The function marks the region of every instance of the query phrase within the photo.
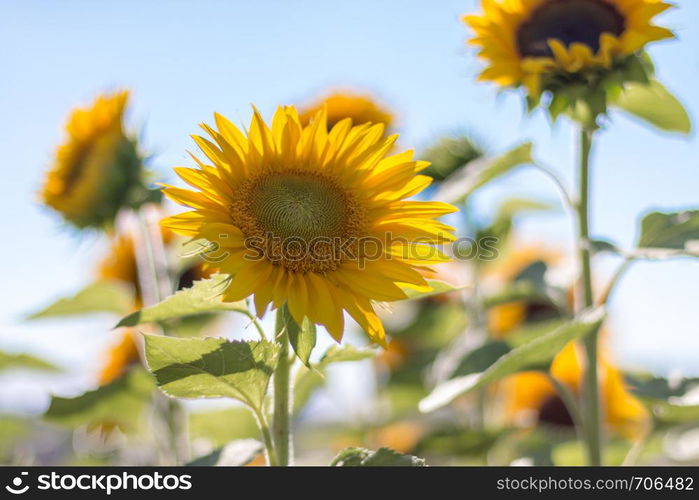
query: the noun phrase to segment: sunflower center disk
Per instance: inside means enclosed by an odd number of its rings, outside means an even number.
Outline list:
[[[539,411],[539,421],[546,424],[557,427],[571,428],[574,427],[574,422],[563,400],[557,396],[551,396],[543,402]]]
[[[345,221],[347,215],[342,194],[338,189],[320,179],[286,174],[263,179],[256,185],[254,198],[251,203],[252,210],[262,228],[280,238],[300,238],[307,241],[320,237],[336,237],[342,235]]]
[[[614,6],[603,0],[550,0],[534,11],[530,19],[522,23],[517,33],[517,40],[519,52],[522,57],[552,57],[553,55],[548,43],[549,39],[556,39],[568,46],[574,43],[580,43],[590,47],[593,53],[597,52],[600,46],[599,42],[601,34],[607,33],[617,36],[624,31],[624,19]]]
[[[353,197],[330,179],[312,174],[302,173],[278,173],[264,176],[255,181],[250,189],[247,206],[252,217],[253,226],[244,233],[255,236],[259,249],[267,259],[292,271],[299,272],[326,272],[336,269],[342,260],[351,257],[363,218],[360,208]]]

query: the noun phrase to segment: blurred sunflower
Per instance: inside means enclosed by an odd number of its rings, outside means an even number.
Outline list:
[[[133,330],[128,329],[120,337],[118,342],[111,347],[106,354],[105,358],[105,362],[99,374],[99,381],[100,385],[106,385],[123,376],[129,368],[140,363],[140,357],[134,336]]]
[[[487,309],[487,321],[488,329],[493,338],[503,338],[515,330],[528,323],[556,318],[561,314],[555,305],[542,297],[540,300],[518,300],[497,304]],[[535,263],[541,263],[548,267],[555,265],[561,261],[561,255],[555,251],[547,248],[534,246],[520,246],[505,254],[503,258],[494,262],[492,266],[486,268],[485,278],[496,283],[497,287],[503,287],[522,278],[522,274]]]
[[[367,95],[345,92],[335,92],[299,111],[299,119],[304,126],[308,125],[321,109],[325,109],[327,113],[327,125],[329,130],[344,119],[350,118],[355,125],[362,125],[367,123],[376,124],[380,123],[385,125],[386,129],[390,128],[393,122],[393,117],[391,113],[377,104],[372,98]]]
[[[412,420],[405,420],[391,423],[379,428],[370,431],[366,437],[366,445],[376,449],[384,447],[394,450],[400,453],[411,453],[421,438],[424,436],[428,429],[424,423]]]
[[[74,110],[67,123],[68,140],[58,148],[54,165],[47,174],[40,196],[43,202],[63,215],[66,220],[79,228],[108,226],[112,224],[119,209],[131,202],[136,188],[144,189],[142,183],[142,162],[138,154],[135,142],[127,137],[123,129],[123,118],[129,94],[125,91],[98,97],[90,108]]]
[[[418,268],[449,260],[433,245],[454,240],[452,228],[434,219],[457,210],[450,205],[437,202],[405,201],[429,185],[431,178],[416,174],[428,164],[412,160],[412,151],[385,157],[398,136],[383,137],[383,124],[352,126],[351,119],[344,118],[328,131],[325,110],[319,112],[308,126],[303,126],[294,107],[279,107],[269,128],[256,110],[247,137],[225,117],[215,114],[218,130],[201,125],[216,143],[194,135],[194,139],[213,165],[197,162],[200,168],[175,168],[177,174],[197,191],[166,187],[165,194],[173,200],[195,210],[164,219],[163,226],[181,234],[211,241],[223,252],[217,266],[232,277],[222,297],[227,301],[239,301],[253,294],[258,316],[272,303],[277,309],[286,303],[294,320],[301,323],[304,318],[325,326],[338,342],[344,332],[344,310],[358,322],[373,341],[385,346],[385,330],[374,310],[374,301],[392,301],[407,298],[403,286],[430,289]]]
[[[466,15],[463,19],[476,33],[469,43],[480,48],[480,55],[489,65],[481,74],[480,79],[495,82],[502,86],[525,85],[532,96],[538,96],[542,87],[542,76],[556,72],[575,73],[592,68],[610,68],[618,61],[641,51],[647,43],[674,37],[670,30],[652,24],[652,19],[672,5],[660,0],[482,0],[483,13],[479,15]]]
[[[538,372],[525,372],[508,377],[503,381],[499,389],[507,418],[512,422],[528,424],[535,422],[561,428],[573,427],[574,423],[565,405],[546,375]],[[603,357],[600,361],[600,386],[604,420],[612,432],[630,440],[635,440],[641,437],[648,428],[650,416],[645,407],[627,390],[621,372]],[[568,387],[574,394],[579,395],[583,384],[583,376],[582,355],[578,353],[575,343],[566,346],[553,361],[550,372],[557,380]]]

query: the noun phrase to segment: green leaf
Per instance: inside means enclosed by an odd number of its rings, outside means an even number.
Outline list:
[[[420,299],[424,298],[461,290],[468,288],[465,286],[458,287],[443,281],[437,280],[426,280],[428,284],[432,289],[432,290],[425,292],[418,291],[411,288],[405,288],[404,291],[407,295],[407,299]]]
[[[510,198],[501,204],[498,208],[496,218],[510,218],[524,212],[549,212],[557,210],[559,207],[550,203],[545,202],[538,200],[523,198]]]
[[[12,415],[0,415],[0,458],[5,464],[10,463],[11,454],[19,442],[31,436],[34,427],[32,422],[25,417],[20,417]]]
[[[279,352],[278,344],[264,341],[241,342],[215,338],[176,338],[154,335],[146,335],[146,358],[151,372],[155,375],[158,386],[169,396],[184,398],[231,398],[239,400],[257,411],[261,411],[270,379],[276,366]]]
[[[539,303],[543,302],[552,304],[551,298],[534,283],[528,280],[521,280],[510,283],[496,294],[485,298],[483,304],[486,308],[518,301],[535,302]]]
[[[533,163],[532,153],[533,143],[525,143],[493,159],[476,160],[465,172],[463,176],[456,176],[444,183],[442,188],[437,195],[438,199],[455,204],[461,204],[478,189],[497,178],[509,172],[519,166]]]
[[[310,369],[302,366],[297,373],[294,382],[294,389],[293,393],[294,399],[293,407],[296,414],[300,413],[316,391],[323,386],[325,382],[325,375],[316,369]]]
[[[208,313],[189,316],[171,320],[164,321],[163,325],[167,332],[170,336],[186,338],[187,337],[207,336],[207,332],[216,331],[217,321],[221,317],[214,313]]]
[[[421,467],[426,465],[424,459],[414,456],[400,453],[388,448],[381,448],[376,451],[369,450],[364,448],[347,448],[339,453],[333,460],[330,465],[333,466],[361,466],[368,467],[395,466]]]
[[[676,380],[670,380],[659,377],[655,377],[647,376],[627,376],[628,385],[632,393],[638,397],[649,409],[658,421],[670,425],[682,423],[694,423],[699,421],[699,379],[691,378]]]
[[[595,117],[601,115],[606,114],[608,105],[607,98],[607,94],[603,88],[598,88],[588,93],[586,101],[588,106],[589,106],[591,115]]]
[[[198,458],[185,465],[190,466],[198,466],[202,467],[219,466],[243,466],[253,461],[264,449],[262,443],[255,439],[239,439],[231,442],[207,455]]]
[[[39,358],[25,354],[13,354],[0,351],[0,372],[7,370],[16,369],[31,370],[53,372],[57,372],[61,371],[59,368],[52,364]]]
[[[453,424],[448,427],[439,427],[429,432],[420,439],[412,451],[420,455],[437,456],[445,456],[474,457],[483,456],[489,452],[498,440],[510,431],[505,428],[465,428],[457,424]]]
[[[593,254],[609,253],[616,254],[622,253],[618,246],[614,243],[608,240],[600,239],[594,239],[590,241],[590,249]]]
[[[179,291],[155,305],[140,310],[123,318],[115,327],[134,326],[145,323],[155,322],[201,314],[228,311],[233,311],[248,314],[248,307],[244,301],[236,302],[222,302],[221,295],[225,288],[228,276],[216,274],[210,278],[194,282],[192,287]]]
[[[277,317],[278,321],[282,321],[284,324],[277,324],[276,329],[278,331],[286,330],[291,345],[299,359],[308,367],[310,367],[309,359],[316,344],[316,326],[308,318],[304,318],[302,325],[298,325],[291,316],[285,304]]]
[[[656,419],[666,424],[695,423],[699,421],[699,404],[683,404],[679,402],[673,402],[674,398],[670,401],[657,400],[645,398],[640,399],[651,411]]]
[[[553,93],[552,98],[548,106],[548,111],[552,122],[555,123],[560,116],[567,111],[571,104],[569,97],[565,92],[561,90]]]
[[[73,428],[83,425],[91,426],[102,425],[114,425],[125,431],[134,431],[140,426],[144,409],[151,399],[154,386],[152,377],[142,369],[132,369],[127,374],[111,383],[73,398],[52,397],[50,405],[44,416],[47,421],[63,426]]]
[[[349,344],[342,346],[334,345],[330,347],[315,366],[318,369],[326,368],[329,364],[340,362],[358,361],[374,357],[378,351],[374,348],[357,349],[357,348]]]
[[[508,334],[506,340],[507,344],[514,348],[527,344],[535,339],[551,333],[556,330],[563,327],[568,324],[569,319],[564,319],[561,317],[541,320],[525,324]]]
[[[632,81],[645,84],[649,84],[654,74],[655,69],[654,69],[652,61],[646,53],[641,54],[643,55],[629,57],[625,64],[620,78],[617,83],[622,84],[626,81]]]
[[[628,374],[625,376],[627,385],[633,394],[642,398],[667,400],[674,397],[681,397],[694,388],[699,386],[699,378],[691,378],[669,379],[648,374]]]
[[[564,467],[582,467],[588,464],[587,451],[583,442],[579,441],[566,441],[554,445],[551,451],[551,457],[554,465]],[[629,452],[633,444],[623,440],[610,440],[603,449],[603,461],[606,466],[618,466],[622,465]]]
[[[297,372],[294,383],[294,412],[300,412],[314,392],[324,384],[325,380],[325,372],[328,366],[334,363],[358,361],[374,357],[378,351],[372,348],[364,349],[358,349],[348,343],[346,346],[331,346],[317,363],[313,364],[310,368],[303,367]]]
[[[240,407],[228,408],[202,412],[189,413],[189,433],[192,440],[207,440],[214,448],[223,448],[228,442],[244,439],[255,439],[261,435],[252,412],[248,408],[241,406]]]
[[[124,314],[132,308],[133,300],[133,293],[124,285],[116,282],[108,281],[99,281],[89,285],[73,296],[68,298],[62,298],[45,308],[29,315],[27,319],[33,319],[99,313],[107,313]]]
[[[695,251],[691,246],[699,243],[699,210],[667,213],[656,212],[646,215],[641,222],[641,231],[638,246],[644,248],[672,249],[686,251]]]
[[[471,351],[464,356],[451,376],[453,378],[485,371],[489,367],[496,361],[509,352],[511,349],[510,345],[505,342],[499,341],[491,341]]]
[[[586,336],[598,330],[603,320],[603,312],[600,308],[589,312],[585,317],[570,322],[551,332],[513,349],[501,357],[485,371],[478,373],[474,373],[451,379],[438,386],[425,398],[421,401],[419,407],[422,412],[430,412],[447,405],[460,396],[485,385],[517,372],[541,369],[548,369],[548,365],[559,352],[570,342]]]
[[[657,80],[651,80],[649,84],[637,83],[628,83],[614,103],[620,109],[632,115],[661,130],[689,134],[691,130],[691,121],[687,112],[680,101],[673,95]]]
[[[515,283],[520,284],[529,284],[533,289],[538,290],[544,295],[547,286],[545,278],[548,270],[548,265],[543,261],[539,260],[534,262],[533,262],[520,271],[515,278]]]

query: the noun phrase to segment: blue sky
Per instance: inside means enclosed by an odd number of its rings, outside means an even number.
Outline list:
[[[497,95],[494,87],[474,82],[480,65],[463,43],[468,31],[457,21],[460,14],[475,10],[475,0],[409,1],[182,1],[120,2],[4,0],[0,17],[3,77],[0,81],[0,134],[3,146],[2,232],[6,242],[0,249],[4,290],[0,311],[0,349],[37,352],[73,368],[77,385],[90,383],[76,374],[95,368],[95,355],[109,338],[110,318],[94,318],[89,321],[22,324],[22,314],[80,287],[90,279],[87,271],[102,249],[100,240],[62,228],[57,218],[35,203],[35,194],[57,143],[62,139],[66,115],[73,106],[88,102],[98,92],[116,88],[131,88],[133,101],[130,123],[141,131],[146,149],[155,154],[153,165],[166,177],[171,166],[189,163],[184,151],[193,147],[188,135],[217,110],[240,122],[248,120],[252,102],[268,116],[278,104],[303,103],[331,87],[353,87],[374,93],[398,114],[401,145],[421,148],[444,132],[469,129],[496,152],[527,139],[536,140],[536,154],[569,180],[572,169],[572,130],[564,123],[552,130],[542,116],[523,117],[520,100],[514,95]],[[670,209],[696,207],[699,201],[699,143],[695,134],[688,138],[658,134],[626,118],[614,114],[614,125],[598,140],[593,182],[593,233],[630,246],[635,238],[638,214],[655,208]],[[658,264],[642,264],[630,272],[612,305],[615,352],[623,362],[666,372],[676,368],[697,373],[699,262],[689,260]],[[680,41],[657,44],[652,50],[660,78],[684,101],[696,122],[699,111],[699,3],[683,0],[679,8],[663,16],[662,23],[677,31]],[[482,210],[506,196],[531,195],[555,200],[555,192],[545,179],[533,172],[521,171],[481,195]],[[523,220],[522,232],[527,240],[569,245],[571,223],[561,214]],[[33,396],[62,385],[53,382],[26,389]]]

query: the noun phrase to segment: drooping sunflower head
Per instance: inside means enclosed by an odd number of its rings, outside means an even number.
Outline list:
[[[108,226],[112,223],[119,209],[126,204],[136,187],[141,187],[142,177],[142,164],[134,142],[126,136],[123,127],[123,118],[129,94],[125,91],[98,97],[91,107],[73,110],[66,127],[68,138],[57,150],[54,164],[47,174],[40,195],[42,202],[60,213],[66,221],[80,228]]]
[[[225,274],[232,275],[223,297],[227,301],[237,301],[253,295],[259,316],[272,304],[276,309],[286,303],[293,318],[300,323],[306,317],[316,324],[323,324],[338,341],[344,330],[343,310],[348,312],[376,343],[385,344],[383,327],[374,310],[374,302],[405,299],[404,287],[427,287],[419,268],[448,260],[435,246],[453,240],[452,228],[435,219],[456,209],[449,204],[406,200],[430,185],[430,178],[417,174],[428,164],[412,160],[412,151],[386,157],[397,137],[385,137],[383,124],[353,126],[350,119],[342,119],[328,131],[326,112],[321,111],[304,127],[294,107],[279,107],[269,128],[256,110],[247,136],[222,115],[214,115],[218,130],[202,125],[212,140],[193,136],[211,164],[196,159],[199,168],[176,168],[176,173],[195,190],[167,187],[164,193],[171,199],[194,210],[164,219],[163,225],[181,234],[210,241],[216,249],[204,256]]]
[[[538,372],[524,372],[509,377],[504,381],[501,388],[506,416],[512,421],[525,424],[534,422],[559,428],[572,428],[574,422],[566,406],[545,374]],[[618,369],[603,356],[600,360],[600,377],[601,399],[604,421],[611,432],[630,440],[635,440],[641,437],[647,430],[650,414],[640,401],[629,392]],[[570,343],[558,354],[551,365],[550,374],[576,394],[582,390],[584,367],[581,356],[574,343]]]
[[[653,18],[672,6],[661,0],[482,0],[483,13],[478,15],[466,15],[463,20],[473,29],[475,36],[469,42],[480,48],[480,56],[488,65],[480,76],[481,80],[493,81],[502,86],[526,86],[531,96],[538,96],[547,86],[546,79],[589,71],[607,70],[641,51],[648,43],[675,36],[670,30],[652,24]]]
[[[370,96],[351,92],[334,92],[313,103],[299,113],[300,122],[304,125],[308,125],[321,109],[325,108],[327,115],[327,125],[329,129],[342,120],[349,117],[355,125],[370,123],[376,124],[381,123],[388,129],[393,124],[393,117],[391,113],[382,107]]]

